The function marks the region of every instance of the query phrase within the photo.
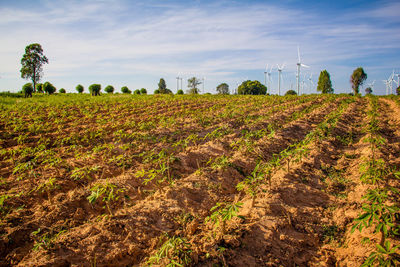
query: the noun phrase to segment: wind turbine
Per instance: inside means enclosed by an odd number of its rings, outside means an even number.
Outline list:
[[[271,76],[273,67],[272,65],[268,73],[268,84],[270,88],[272,86],[272,78]],[[269,92],[273,91],[272,90],[272,88],[269,89]]]
[[[389,80],[382,80],[382,81],[386,86],[386,95],[388,95],[389,87]]]
[[[308,79],[310,83],[310,94],[312,90],[312,89],[315,85],[312,79],[313,73],[311,73]]]
[[[375,79],[373,82],[368,84],[368,88],[369,86],[372,90],[376,81]]]
[[[278,95],[281,95],[280,91],[281,83],[281,75],[283,68],[284,70],[285,64],[284,64],[280,66],[278,65],[277,64],[278,75],[279,73],[278,80]]]
[[[177,81],[177,92],[179,89],[179,80],[182,79],[178,76],[176,77]]]
[[[264,73],[264,84],[267,88],[267,84],[266,82],[268,71],[267,73],[268,68],[268,64],[267,63]]]
[[[300,68],[303,67],[309,68],[310,67],[306,65],[302,63],[301,64],[300,49],[298,45],[297,49],[298,47],[298,55],[297,72],[296,78],[297,80],[297,94],[300,95],[299,89],[300,87]]]

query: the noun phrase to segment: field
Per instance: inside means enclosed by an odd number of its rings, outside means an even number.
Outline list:
[[[356,97],[345,95],[269,96],[146,96],[106,95],[94,98],[87,95],[67,94],[24,99],[0,98],[0,266],[297,266],[359,266],[366,261],[375,264],[391,261],[394,265],[399,254],[399,231],[400,125],[400,97]]]

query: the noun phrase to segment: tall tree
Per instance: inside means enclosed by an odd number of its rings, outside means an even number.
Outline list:
[[[160,78],[160,80],[158,84],[158,89],[161,94],[166,94],[168,93],[166,83],[164,79],[162,78]]]
[[[364,71],[362,67],[359,67],[353,71],[353,73],[350,78],[350,82],[352,85],[352,87],[354,95],[358,94],[359,92],[359,88],[364,82],[367,78],[367,74]]]
[[[198,78],[194,77],[193,77],[189,79],[188,80],[188,89],[189,87],[188,93],[191,94],[199,94],[200,92],[200,90],[196,87],[202,83]]]
[[[229,94],[229,85],[225,83],[221,83],[221,84],[217,86],[216,90],[218,93],[219,94]]]
[[[366,95],[371,94],[372,94],[372,88],[371,87],[367,87],[365,90]]]
[[[332,83],[331,81],[329,72],[326,71],[328,70],[324,70],[320,72],[320,74],[317,87],[317,91],[318,91],[324,94],[329,93],[333,93],[334,91],[334,89],[332,87]]]
[[[25,79],[32,79],[33,89],[35,93],[36,90],[36,83],[41,79],[43,71],[42,66],[43,64],[48,63],[47,57],[43,54],[43,50],[40,44],[34,43],[26,46],[25,50],[25,54],[22,56],[21,63],[22,66],[20,71],[21,73],[21,77]]]
[[[248,80],[243,82],[242,83],[238,88],[238,94],[247,95],[265,95],[267,90],[267,87],[258,81],[257,80],[251,81],[252,80]]]

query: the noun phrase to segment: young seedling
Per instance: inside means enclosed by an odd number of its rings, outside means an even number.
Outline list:
[[[179,237],[174,236],[170,238],[167,233],[161,240],[167,239],[161,246],[154,255],[150,256],[150,257],[146,263],[147,266],[155,266],[153,265],[162,266],[174,267],[183,266],[189,266],[191,262],[191,258],[190,256],[192,251],[190,243],[185,238]]]
[[[252,209],[254,206],[256,198],[258,192],[258,188],[263,179],[262,174],[260,170],[260,164],[261,163],[257,164],[252,173],[248,176],[242,181],[238,183],[236,187],[238,191],[244,191],[250,196],[251,196],[252,200],[250,209]]]
[[[113,216],[113,213],[110,207],[111,203],[118,200],[122,194],[125,190],[124,188],[117,188],[117,186],[111,183],[107,182],[104,184],[97,184],[93,187],[90,189],[91,193],[87,198],[89,202],[89,203],[93,204],[94,203],[102,196],[103,196],[102,201],[105,202],[107,209],[108,210],[110,215]]]
[[[214,224],[214,229],[216,229],[219,225],[221,229],[221,235],[224,236],[226,232],[226,223],[234,217],[238,217],[244,219],[244,217],[239,215],[238,214],[240,208],[242,207],[243,203],[239,202],[236,203],[218,202],[215,206],[210,209],[210,212],[214,212],[204,220],[207,222],[211,220]]]

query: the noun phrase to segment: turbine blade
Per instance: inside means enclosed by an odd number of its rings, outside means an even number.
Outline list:
[[[298,44],[297,48],[298,52],[298,62],[300,63],[301,62],[300,53],[300,49]]]
[[[310,68],[310,66],[303,64],[300,65],[303,67]]]

